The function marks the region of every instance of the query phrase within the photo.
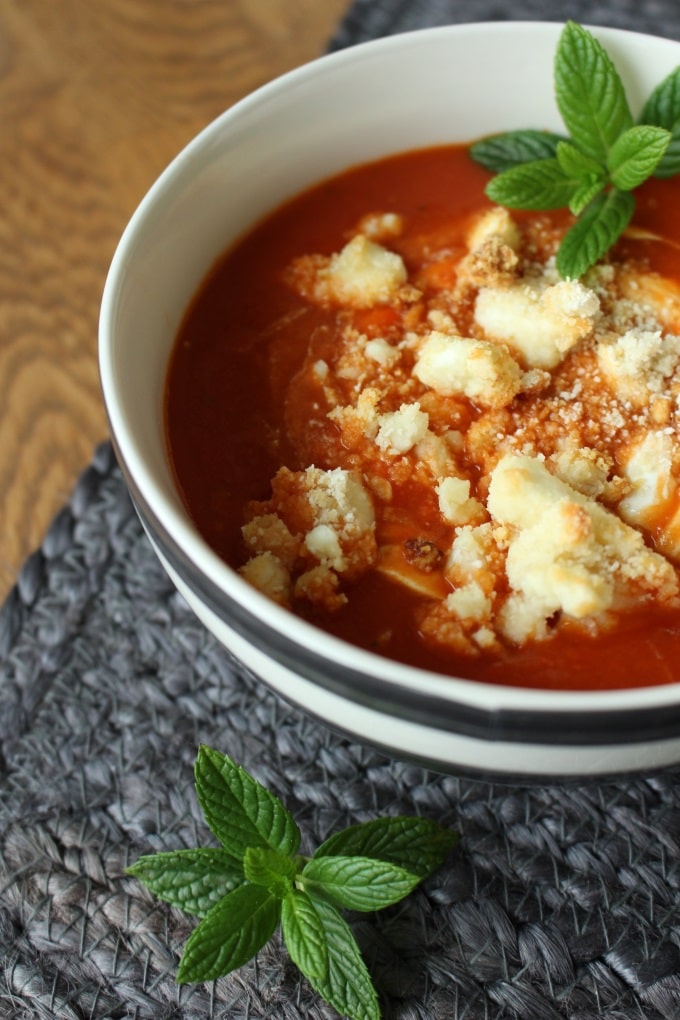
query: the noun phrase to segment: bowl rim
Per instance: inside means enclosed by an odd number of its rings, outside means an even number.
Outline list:
[[[170,501],[145,463],[117,403],[114,379],[114,341],[118,294],[139,233],[161,194],[187,175],[193,162],[229,125],[249,115],[251,109],[265,103],[284,90],[296,88],[338,66],[371,59],[375,53],[412,47],[414,43],[443,42],[450,36],[503,33],[508,36],[534,34],[544,42],[556,39],[564,23],[559,21],[521,20],[476,22],[420,29],[369,41],[323,55],[260,86],[216,117],[183,147],[147,191],[131,217],[116,248],[104,286],[99,323],[99,369],[105,407],[117,457],[140,516],[149,532],[162,536],[161,543],[181,569],[203,576],[215,592],[223,593],[258,626],[303,649],[317,649],[318,656],[330,664],[342,658],[355,673],[376,683],[389,671],[389,688],[453,707],[466,706],[493,721],[499,733],[507,730],[502,717],[514,718],[517,726],[528,713],[535,729],[537,716],[550,721],[550,732],[560,728],[559,719],[571,733],[580,714],[586,712],[598,721],[598,740],[613,730],[620,732],[626,716],[634,713],[637,723],[655,727],[668,722],[667,710],[677,705],[680,723],[680,683],[611,690],[566,691],[498,684],[452,676],[399,663],[335,637],[277,605],[248,584],[211,549],[182,510]],[[602,40],[634,38],[679,49],[678,41],[623,29],[588,25]]]

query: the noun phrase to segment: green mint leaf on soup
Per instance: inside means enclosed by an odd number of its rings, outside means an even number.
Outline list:
[[[349,827],[329,837],[315,852],[314,858],[333,856],[364,856],[399,865],[408,871],[425,878],[441,866],[457,841],[456,834],[431,820],[415,817],[394,816],[376,819],[362,824]]]
[[[611,148],[607,162],[612,184],[619,189],[629,191],[637,187],[655,171],[667,148],[671,138],[670,132],[662,128],[646,125],[639,125],[630,128],[619,137]]]
[[[532,160],[548,159],[555,156],[558,143],[562,140],[560,136],[544,131],[528,129],[505,132],[482,139],[471,146],[470,153],[474,160],[491,172],[500,173],[513,167]]]
[[[680,172],[680,68],[676,68],[652,93],[635,125],[621,77],[605,48],[586,28],[569,20],[560,34],[554,61],[554,89],[558,108],[570,136],[566,138],[532,129],[491,136],[470,146],[471,157],[496,175],[486,185],[486,195],[494,202],[512,209],[532,211],[567,208],[577,220],[562,239],[555,261],[560,275],[566,279],[578,279],[608,252],[628,226],[636,206],[632,192],[651,176],[668,177]],[[544,137],[539,156],[531,147]]]
[[[337,907],[363,911],[376,910],[397,902],[442,864],[455,842],[455,835],[434,821],[415,817],[381,818],[345,829],[326,840],[312,858],[298,854],[301,838],[299,827],[281,801],[226,755],[201,746],[194,766],[197,795],[211,830],[223,846],[182,850],[143,856],[126,871],[162,899],[202,919],[185,944],[176,978],[179,983],[209,981],[225,975],[249,961],[271,938],[279,925],[290,957],[315,990],[348,1020],[380,1020],[378,997],[356,941]]]
[[[160,853],[141,857],[128,869],[128,873],[143,882],[157,897],[190,914],[202,917],[225,895],[245,883],[244,867],[222,849],[208,847]]]
[[[293,818],[277,798],[228,757],[206,747],[201,747],[196,761],[195,776],[197,795],[208,825],[227,851],[239,860],[243,859],[246,849],[255,846],[274,849],[289,855],[296,853],[300,843],[300,832]]]
[[[568,21],[560,36],[554,66],[555,96],[559,110],[573,142],[585,155],[599,161],[605,160],[612,145],[623,132],[634,124],[622,81],[609,55],[591,33],[573,21]]]
[[[671,133],[670,143],[654,172],[654,176],[664,178],[673,176],[680,172],[680,66],[666,77],[654,90],[644,106],[639,120],[640,124],[657,126],[665,129]]]
[[[567,177],[556,158],[534,161],[513,167],[499,174],[490,181],[486,190],[487,195],[495,202],[510,208],[530,210],[544,210],[560,208],[568,204],[579,184],[578,179]]]
[[[337,906],[358,911],[368,911],[381,909],[403,899],[420,882],[420,877],[395,864],[366,857],[343,857],[315,857],[304,866],[301,875],[304,889],[314,898],[328,899]]]
[[[557,267],[561,277],[569,279],[577,279],[599,260],[621,235],[631,219],[634,209],[634,198],[630,192],[613,190],[598,195],[564,237],[557,255]]]

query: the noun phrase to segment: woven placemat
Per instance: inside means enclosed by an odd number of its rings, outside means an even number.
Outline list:
[[[455,828],[462,838],[448,865],[401,905],[352,920],[381,996],[385,1018],[416,1020],[669,1020],[680,1017],[680,781],[672,772],[628,781],[518,789],[436,774],[341,738],[293,709],[236,665],[194,617],[166,579],[137,521],[108,443],[100,448],[36,554],[27,561],[0,617],[0,1019],[29,1020],[129,1018],[320,1020],[336,1015],[308,989],[276,939],[240,971],[209,985],[178,987],[173,976],[193,920],[158,902],[123,871],[140,854],[209,842],[193,790],[193,763],[200,741],[229,753],[287,802],[311,847],[337,828],[385,813],[423,813]],[[381,2],[358,0],[341,25],[332,46],[427,24],[508,16],[508,5],[489,2]],[[553,5],[547,15],[647,29],[680,37],[680,11],[670,2]],[[541,17],[543,4],[526,1],[511,8],[515,17]]]

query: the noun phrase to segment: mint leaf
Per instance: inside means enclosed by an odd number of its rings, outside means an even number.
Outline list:
[[[620,236],[632,217],[635,202],[632,193],[616,190],[612,190],[598,195],[564,237],[557,254],[556,263],[560,275],[567,279],[578,279],[601,258]]]
[[[603,180],[597,177],[583,181],[576,190],[569,202],[569,210],[574,216],[578,216],[603,189],[605,185]]]
[[[283,900],[281,918],[282,933],[286,947],[292,960],[305,976],[324,979],[328,976],[328,947],[326,934],[318,912],[311,898],[303,890],[294,890]]]
[[[560,136],[547,132],[532,129],[511,131],[486,137],[470,146],[470,154],[475,161],[491,172],[500,173],[514,166],[531,161],[551,158],[555,156],[558,143],[562,140]]]
[[[586,155],[570,142],[561,140],[556,149],[556,158],[565,176],[581,181],[587,177],[601,176],[604,182],[606,178],[605,168],[597,161]]]
[[[637,187],[655,171],[667,148],[671,138],[670,133],[663,128],[646,125],[639,125],[630,128],[621,135],[612,146],[607,161],[611,181],[619,190],[629,191]]]
[[[457,835],[433,820],[417,817],[396,816],[380,818],[344,829],[328,838],[315,852],[314,859],[332,856],[365,856],[398,865],[423,879],[440,867],[457,841]]]
[[[227,893],[244,884],[245,880],[242,867],[221,848],[199,848],[166,852],[141,857],[133,865],[126,869],[126,873],[138,879],[159,898],[191,914],[202,917]]]
[[[607,52],[589,31],[572,21],[568,21],[561,34],[556,53],[554,76],[557,105],[574,144],[586,155],[603,163],[616,139],[634,123],[620,76]]]
[[[380,1011],[376,992],[358,946],[349,927],[334,906],[319,900],[314,905],[325,935],[328,954],[328,967],[326,976],[320,977],[312,973],[303,972],[314,989],[343,1016],[353,1020],[380,1020]]]
[[[226,851],[240,862],[250,846],[269,847],[289,855],[296,853],[300,843],[300,832],[293,818],[278,798],[256,781],[243,769],[228,757],[213,749],[201,746],[195,765],[195,780],[198,799],[209,826]]]
[[[223,897],[208,913],[194,930],[186,943],[177,974],[178,983],[209,981],[224,975],[241,966],[253,957],[271,938],[279,922],[281,903],[263,887],[246,884]]]
[[[404,898],[420,882],[420,877],[395,864],[367,857],[355,856],[315,857],[305,865],[298,880],[312,897],[326,899],[341,907],[361,911],[379,910]]]
[[[655,125],[671,132],[671,140],[653,175],[663,179],[680,173],[680,67],[678,67],[661,82],[652,93],[644,106],[640,119],[640,124]]]
[[[579,183],[578,179],[566,177],[556,158],[533,161],[513,167],[494,177],[486,186],[486,194],[491,200],[507,207],[529,210],[543,210],[560,208],[568,204]]]
[[[244,875],[247,879],[257,885],[263,886],[281,900],[290,893],[297,869],[294,861],[290,858],[268,848],[251,847],[246,850],[243,862]]]

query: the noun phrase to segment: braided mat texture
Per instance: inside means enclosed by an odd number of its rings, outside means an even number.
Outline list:
[[[337,828],[385,813],[423,813],[455,828],[462,837],[448,865],[398,907],[351,919],[390,1020],[673,1020],[680,1017],[680,778],[671,774],[586,786],[511,788],[435,774],[340,738],[294,710],[237,666],[204,630],[165,578],[133,512],[108,443],[101,447],[0,612],[0,1020],[107,1020],[111,1018],[329,1020],[336,1014],[309,990],[276,939],[239,972],[209,985],[177,987],[176,964],[194,921],[158,902],[123,870],[142,853],[207,844],[210,839],[193,794],[193,762],[200,741],[229,753],[282,798],[300,823],[309,850]],[[360,2],[352,6],[332,45],[428,23],[503,16],[502,5],[485,2]],[[572,2],[569,15],[680,35],[680,15],[673,2],[621,3],[616,11]],[[513,8],[514,16],[537,17],[539,4],[528,1]],[[553,5],[550,17],[565,16]]]

